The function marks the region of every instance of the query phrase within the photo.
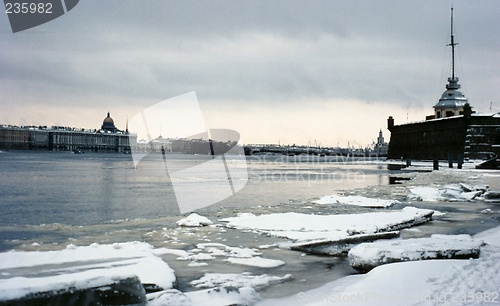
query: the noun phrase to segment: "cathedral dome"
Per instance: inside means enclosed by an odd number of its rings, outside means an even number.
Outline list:
[[[467,100],[463,94],[459,91],[455,91],[447,90],[442,95],[435,107],[436,108],[440,107],[443,108],[463,107],[467,101]]]
[[[114,120],[111,118],[109,112],[108,115],[103,121],[103,124],[114,124]]]
[[[102,123],[101,129],[104,130],[114,132],[118,131],[114,124],[114,120],[110,117],[110,113],[108,111],[107,116],[103,121],[103,125]]]

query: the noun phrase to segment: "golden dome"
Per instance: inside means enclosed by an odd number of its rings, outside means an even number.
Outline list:
[[[110,113],[108,111],[107,116],[103,121],[103,125],[105,123],[111,124],[114,124],[114,120],[110,117]]]
[[[114,124],[114,120],[110,117],[110,113],[108,111],[107,116],[103,121],[103,125],[102,123],[101,129],[104,130],[114,132],[118,131]]]

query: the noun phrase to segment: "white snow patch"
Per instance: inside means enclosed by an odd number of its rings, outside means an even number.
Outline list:
[[[214,259],[218,256],[248,258],[255,256],[262,255],[260,253],[248,248],[232,247],[219,243],[201,243],[197,244],[197,248],[188,251],[182,256],[177,259],[182,260],[209,260]]]
[[[180,257],[187,256],[188,254],[186,251],[177,249],[161,248],[157,249],[153,249],[152,251],[155,255],[159,255],[158,256],[167,254],[172,255],[178,256]]]
[[[488,188],[488,186],[470,186],[463,183],[456,184],[446,185],[441,187],[423,186],[419,186],[410,188],[410,194],[408,195],[408,199],[428,202],[447,201],[472,201],[479,198]]]
[[[375,198],[369,198],[361,196],[353,196],[355,195],[344,196],[333,194],[334,195],[325,196],[317,200],[312,203],[325,205],[338,204],[350,205],[366,207],[380,208],[389,207],[399,202],[395,200],[386,200]]]
[[[241,265],[257,267],[262,268],[272,268],[280,266],[285,264],[285,262],[280,260],[271,259],[267,259],[259,257],[254,257],[250,258],[228,258],[227,261],[233,264],[237,264]]]
[[[251,287],[255,289],[262,289],[278,283],[281,283],[293,279],[292,275],[288,274],[282,277],[274,276],[270,276],[266,274],[260,275],[253,275],[249,271],[241,274],[223,273],[206,273],[202,278],[190,282],[190,285],[199,288],[210,288],[223,286],[224,287],[234,287],[238,288],[245,287]]]
[[[424,259],[449,258],[457,256],[477,256],[483,241],[474,239],[469,235],[447,235],[435,234],[430,237],[424,238],[416,238],[400,240],[381,240],[369,243],[361,243],[350,250],[348,254],[350,264],[354,267],[358,267],[363,269],[367,269],[384,264],[393,262],[423,260]]]
[[[0,270],[9,273],[7,278],[0,279],[0,299],[13,299],[20,298],[30,293],[56,291],[73,287],[77,289],[83,289],[102,286],[127,277],[138,276],[142,283],[155,284],[166,289],[171,288],[176,280],[174,271],[160,258],[155,255],[152,246],[146,243],[138,242],[130,242],[107,245],[93,244],[89,246],[79,246],[69,245],[65,250],[41,252],[26,252],[14,251],[0,254]]]
[[[178,220],[177,223],[178,226],[191,227],[198,227],[211,225],[214,223],[207,218],[208,217],[201,216],[195,213],[191,213],[188,217]]]
[[[259,249],[268,249],[274,247],[279,247],[278,243],[273,243],[275,244],[266,244],[258,246]]]
[[[481,213],[486,214],[494,214],[494,211],[493,210],[488,208],[489,209],[485,209],[481,211]]]
[[[188,266],[189,267],[193,267],[208,266],[208,263],[204,262],[201,262],[193,261],[189,263]]]
[[[410,192],[411,192],[408,196],[409,199],[423,201],[430,202],[434,202],[438,201],[442,199],[440,190],[436,187],[424,186],[420,186],[416,187],[410,188]]]
[[[500,225],[499,227],[493,228],[479,233],[475,235],[474,236],[475,239],[480,239],[486,243],[486,244],[491,245],[496,247],[500,247]]]
[[[234,217],[222,219],[219,221],[228,222],[226,226],[241,229],[251,229],[266,233],[274,236],[283,237],[299,241],[321,239],[327,239],[334,240],[344,238],[354,234],[365,233],[374,233],[405,224],[403,227],[409,227],[415,223],[422,223],[424,216],[432,213],[432,210],[423,209],[419,209],[412,207],[406,207],[401,210],[356,214],[332,215],[314,215],[290,212],[286,213],[277,213],[257,216],[250,213],[241,213]]]
[[[198,261],[204,261],[213,260],[219,257],[227,257],[226,261],[235,264],[266,268],[276,267],[285,264],[283,261],[279,260],[260,258],[261,253],[249,248],[235,247],[228,246],[221,243],[197,243],[197,248],[187,251],[185,255],[176,259],[181,260],[188,260],[193,262],[188,265],[193,266],[199,265]]]

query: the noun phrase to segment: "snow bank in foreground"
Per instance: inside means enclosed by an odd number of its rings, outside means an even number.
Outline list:
[[[461,260],[432,260],[396,263],[380,266],[363,275],[352,275],[333,282],[328,283],[321,287],[280,299],[269,299],[256,304],[260,306],[289,305],[398,305],[475,305],[479,304],[492,305],[500,302],[499,290],[500,278],[500,226],[474,236],[475,239],[480,239],[489,244],[481,248],[481,253],[479,259]]]
[[[433,211],[425,209],[419,209],[412,207],[406,207],[401,210],[356,214],[334,215],[313,215],[289,212],[290,213],[279,213],[256,216],[250,213],[241,213],[234,217],[222,219],[219,221],[226,222],[228,227],[243,229],[251,229],[276,236],[302,241],[320,239],[338,239],[347,237],[351,235],[363,233],[373,233],[400,229],[426,222],[431,218]]]
[[[469,235],[442,235],[436,234],[426,238],[417,238],[401,240],[386,240],[360,244],[352,248],[348,254],[349,262],[354,268],[362,270],[370,270],[374,267],[393,262],[425,260],[423,259],[456,258],[476,258],[479,256],[480,248],[483,243],[481,240],[475,240]]]
[[[317,200],[312,203],[319,204],[337,204],[352,205],[366,207],[378,208],[389,207],[399,202],[395,200],[386,200],[375,198],[369,198],[361,196],[352,196],[354,195],[346,196],[341,196],[336,194],[332,194],[334,195],[325,196]]]
[[[191,227],[197,227],[210,225],[214,224],[207,217],[201,216],[195,213],[191,213],[188,217],[178,220],[177,223],[178,226]]]
[[[20,252],[16,251],[4,253],[0,253],[0,269],[2,273],[0,281],[0,300],[21,298],[29,293],[56,291],[69,288],[82,289],[102,286],[111,281],[128,277],[138,276],[142,284],[154,284],[165,289],[171,288],[176,280],[174,272],[161,258],[156,256],[155,251],[150,244],[138,242],[130,242],[128,243],[117,243],[110,245],[93,244],[89,246],[78,247],[71,245],[64,250],[43,252]]]

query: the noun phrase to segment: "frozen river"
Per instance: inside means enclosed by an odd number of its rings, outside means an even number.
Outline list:
[[[199,252],[200,244],[218,243],[228,248],[249,249],[259,253],[259,257],[285,263],[274,266],[228,264],[226,256],[205,260],[180,260],[178,252],[161,256],[176,273],[178,290],[185,292],[198,290],[190,282],[200,278],[207,273],[250,273],[260,275],[293,276],[291,280],[284,281],[259,291],[262,298],[282,297],[306,291],[356,272],[344,258],[312,255],[288,249],[289,239],[251,229],[227,228],[222,219],[235,217],[240,213],[256,215],[294,213],[313,215],[344,215],[400,210],[407,206],[438,211],[431,222],[401,232],[403,238],[426,237],[432,234],[472,234],[497,226],[499,222],[499,214],[493,206],[482,201],[419,198],[411,195],[412,187],[431,187],[437,190],[451,184],[489,185],[498,189],[500,178],[497,173],[472,170],[445,169],[431,173],[388,171],[385,162],[373,160],[315,157],[282,158],[278,157],[238,157],[227,162],[247,167],[248,181],[239,192],[213,205],[199,209],[197,213],[213,222],[213,226],[195,227],[178,227],[176,222],[189,214],[180,215],[170,181],[161,175],[153,161],[144,161],[146,166],[135,169],[129,155],[117,154],[79,154],[64,153],[2,152],[0,156],[0,240],[1,251],[16,250],[43,251],[65,249],[68,245],[87,246],[93,243],[106,244],[136,241],[146,242],[157,248],[165,248],[194,253]],[[353,195],[377,199],[393,200],[398,202],[387,208],[374,208],[350,205],[318,205],[314,201],[331,194]],[[186,168],[207,160],[202,156],[168,155],[171,161]],[[390,184],[390,177],[401,177],[400,184]],[[207,192],[200,187],[199,193]]]

